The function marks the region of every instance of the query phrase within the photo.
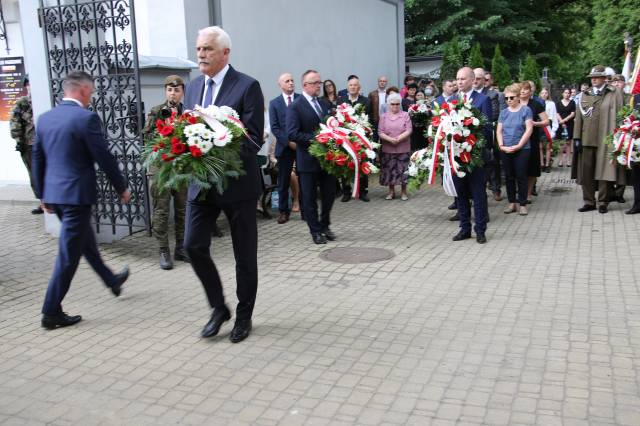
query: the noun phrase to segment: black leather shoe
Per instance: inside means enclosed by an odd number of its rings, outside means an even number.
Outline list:
[[[485,234],[477,234],[476,238],[477,242],[477,243],[481,244],[485,244],[487,241]]]
[[[367,193],[362,193],[364,194],[360,194],[359,199],[364,202],[369,202],[370,200]]]
[[[129,270],[128,266],[126,266],[121,272],[115,275],[116,279],[116,280],[115,284],[111,287],[110,288],[113,294],[117,297],[121,294],[122,286],[127,279],[128,279],[130,271]]]
[[[248,320],[236,320],[235,324],[230,334],[229,338],[232,343],[238,343],[247,338],[250,334],[252,327],[252,322],[249,318]]]
[[[608,206],[606,205],[600,205],[598,208],[599,213],[604,214],[608,212]]]
[[[456,214],[448,219],[448,220],[453,222],[455,221],[459,221],[460,217],[459,219],[459,215],[457,212]]]
[[[626,201],[624,197],[622,196],[618,196],[620,197],[616,197],[615,200],[616,201],[619,203],[623,203],[622,204],[626,203]]]
[[[70,316],[63,312],[58,315],[49,315],[43,314],[41,324],[43,328],[51,330],[60,327],[65,327],[73,325],[81,321],[82,317],[80,315]]]
[[[329,229],[331,228],[326,228],[326,229],[322,231],[322,233],[327,240],[330,241],[335,241],[337,237],[336,236],[334,232]]]
[[[37,215],[38,214],[43,214],[44,212],[44,211],[41,207],[37,207],[37,208],[31,210],[31,214]]]
[[[534,185],[532,192],[533,197],[534,196],[538,196],[538,194],[536,186]]]
[[[577,210],[580,212],[586,212],[596,210],[596,206],[595,205],[585,204],[585,205]]]
[[[455,235],[452,239],[454,241],[460,241],[471,238],[471,234],[470,232],[466,232],[460,231],[459,233]]]
[[[313,241],[316,244],[326,244],[327,242],[327,237],[321,233],[311,233]]]
[[[343,193],[341,200],[341,202],[346,202],[350,201],[351,197],[352,196],[348,193]]]
[[[450,210],[457,210],[457,206],[455,201],[447,207],[449,211]]]
[[[202,330],[201,335],[204,339],[210,337],[217,335],[219,331],[222,324],[227,321],[231,318],[230,312],[226,306],[219,308],[214,308],[213,312],[209,321]]]
[[[280,213],[277,219],[277,223],[280,224],[284,224],[289,221],[290,215],[289,213],[284,212],[280,212]]]
[[[640,207],[637,207],[635,206],[625,212],[625,214],[631,215],[640,213]]]
[[[171,257],[170,252],[168,248],[160,248],[160,257],[159,261],[161,269],[166,270],[171,270],[173,267],[173,263]]]
[[[187,254],[182,245],[176,245],[176,247],[174,253],[174,259],[177,261],[182,261],[190,264],[190,260]]]

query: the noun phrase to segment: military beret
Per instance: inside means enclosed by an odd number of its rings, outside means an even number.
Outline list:
[[[164,86],[183,86],[184,88],[184,82],[182,78],[180,76],[176,75],[170,75],[165,78],[164,82]]]

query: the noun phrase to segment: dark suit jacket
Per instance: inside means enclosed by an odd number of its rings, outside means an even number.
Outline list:
[[[263,143],[264,121],[264,98],[258,81],[247,75],[239,72],[230,66],[221,85],[214,103],[217,106],[228,106],[237,112],[251,139],[244,138],[240,155],[243,162],[243,167],[246,174],[236,179],[231,177],[228,181],[228,187],[221,196],[214,187],[210,190],[207,199],[216,203],[230,203],[258,198],[262,191],[262,186],[260,178],[256,155]],[[189,110],[201,104],[204,91],[204,76],[201,75],[188,84],[185,95],[184,106]],[[188,200],[191,201],[197,198],[199,194],[199,188],[195,185],[191,185],[188,192]]]
[[[488,97],[480,93],[474,91],[471,96],[472,106],[478,109],[486,118],[487,122],[482,130],[484,136],[486,140],[484,159],[486,161],[490,160],[491,156],[490,151],[493,145],[493,128],[491,123],[492,111],[491,101]]]
[[[96,113],[82,107],[72,101],[62,101],[59,105],[42,115],[37,122],[35,140],[32,157],[32,168],[36,197],[49,204],[89,205],[95,204],[97,200],[95,163],[97,163],[107,176],[118,194],[122,194],[126,189],[126,184],[115,159],[109,151],[104,136],[100,119]]]
[[[481,92],[481,93],[489,98],[491,102],[492,114],[489,118],[492,122],[496,123],[498,119],[501,110],[500,108],[499,95],[497,91],[484,87]]]
[[[311,172],[318,172],[322,170],[318,161],[307,152],[311,141],[315,137],[315,133],[318,129],[321,121],[314,109],[304,96],[299,96],[289,107],[287,113],[287,131],[289,139],[297,144],[296,155],[296,165],[297,171],[302,173]],[[318,100],[323,113],[323,118],[329,111],[331,107],[330,103],[324,99],[319,97]]]
[[[286,119],[287,105],[281,93],[280,95],[270,101],[269,106],[269,115],[271,131],[276,140],[275,154],[276,158],[286,157],[294,158],[296,154],[288,145],[289,140],[287,132]],[[292,96],[293,102],[301,95],[295,92]]]

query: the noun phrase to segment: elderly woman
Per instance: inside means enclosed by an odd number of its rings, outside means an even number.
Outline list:
[[[527,180],[529,159],[531,151],[530,137],[533,131],[533,117],[531,109],[527,106],[520,103],[520,95],[521,89],[518,84],[513,84],[505,88],[504,95],[508,107],[500,112],[496,132],[497,140],[501,155],[502,166],[505,173],[508,204],[503,213],[510,213],[518,211],[520,215],[527,215],[527,193],[528,185]],[[519,210],[516,209],[516,200],[519,204]],[[517,184],[517,198],[516,195],[516,182]]]
[[[381,152],[381,163],[380,184],[389,187],[389,191],[386,200],[391,200],[395,198],[395,185],[401,185],[401,199],[404,201],[408,200],[406,189],[408,177],[407,173],[411,150],[410,143],[410,138],[412,131],[412,124],[408,113],[401,110],[402,99],[399,94],[393,93],[387,96],[386,102],[388,106],[388,110],[380,118],[378,126],[378,130],[380,141],[382,145]]]

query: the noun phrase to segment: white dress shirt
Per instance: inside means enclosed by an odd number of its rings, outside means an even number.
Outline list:
[[[205,107],[204,103],[208,88],[208,82],[211,78],[214,81],[212,99],[212,104],[214,104],[216,99],[222,83],[226,74],[229,69],[228,63],[224,68],[212,77],[207,76],[205,75],[204,85],[205,89],[203,93],[201,101],[201,105]]]
[[[85,108],[85,107],[79,100],[72,98],[67,97],[63,97],[62,100],[65,101],[70,101],[74,102],[80,106],[80,107]]]

